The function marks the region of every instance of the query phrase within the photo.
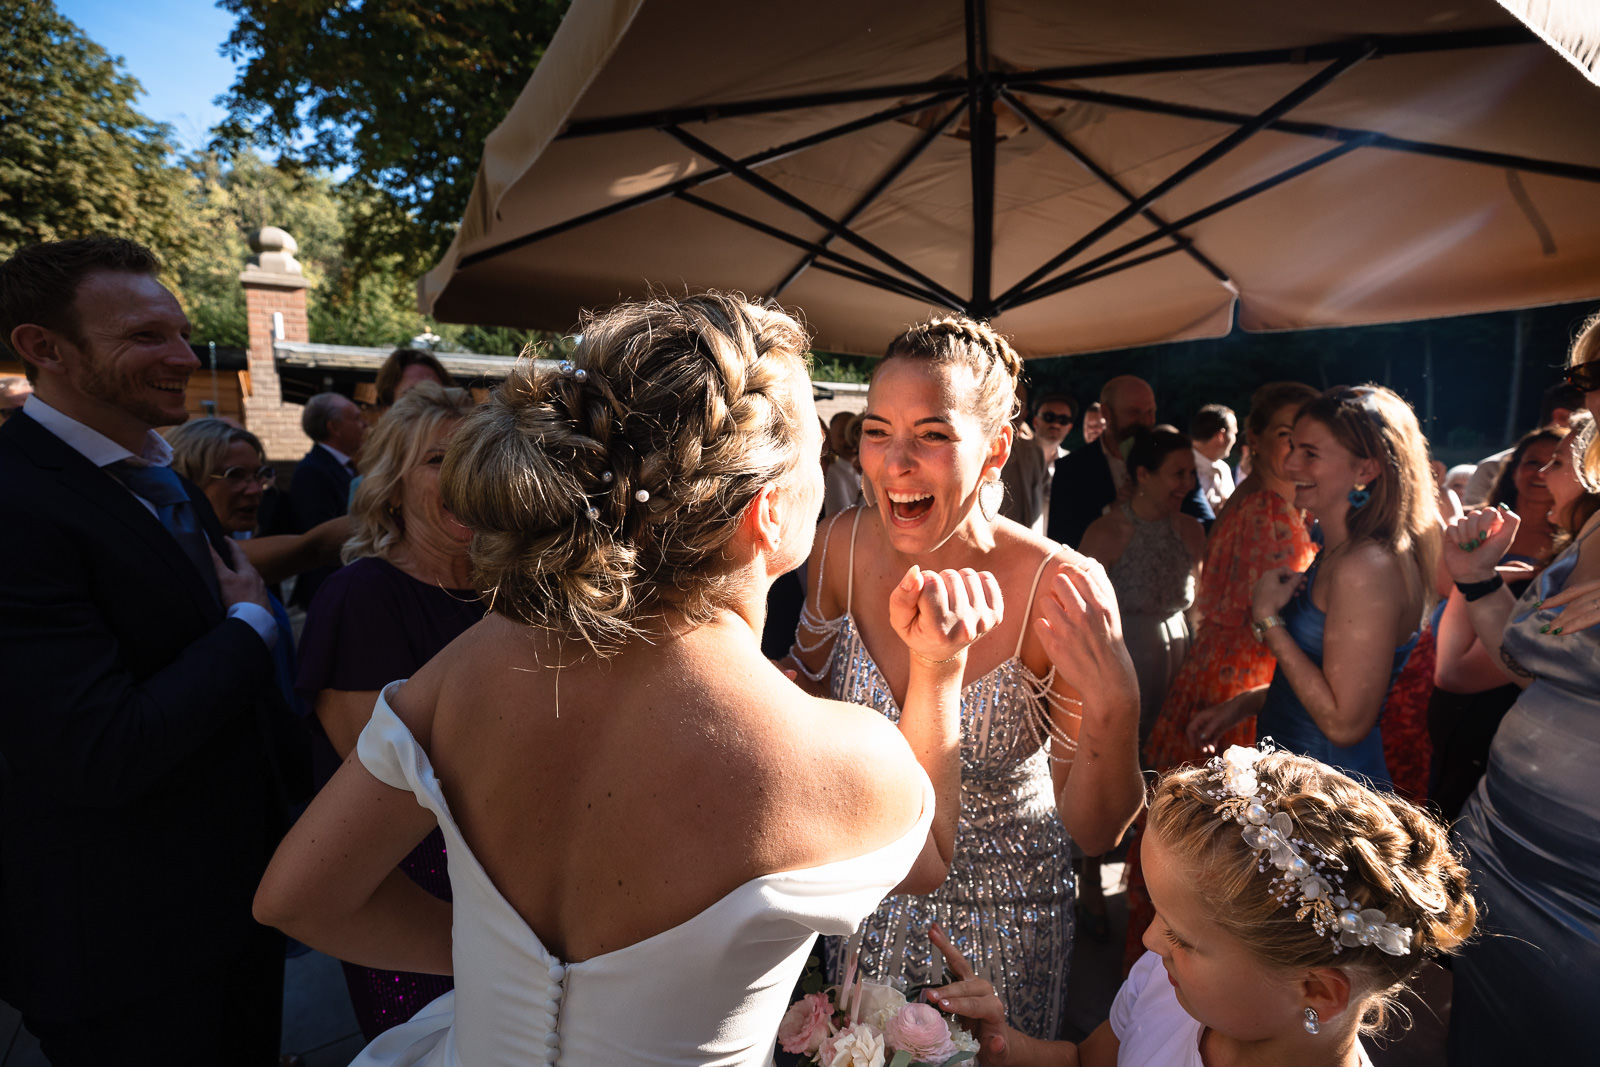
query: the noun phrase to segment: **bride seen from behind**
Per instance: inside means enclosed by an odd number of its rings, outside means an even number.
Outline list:
[[[808,555],[821,501],[820,436],[805,365],[806,335],[790,317],[729,296],[708,295],[622,306],[585,324],[578,352],[555,373],[522,367],[454,437],[443,471],[445,504],[474,532],[472,560],[491,612],[404,684],[385,689],[357,748],[282,844],[257,894],[257,917],[328,953],[374,967],[455,974],[456,989],[371,1045],[357,1064],[563,1063],[764,1064],[815,932],[846,934],[892,889],[924,893],[943,882],[952,857],[959,785],[959,690],[968,644],[1001,621],[994,578],[973,571],[905,572],[884,609],[912,656],[900,728],[870,710],[805,694],[760,654],[767,587]],[[455,907],[424,894],[394,867],[437,824],[447,837]]]

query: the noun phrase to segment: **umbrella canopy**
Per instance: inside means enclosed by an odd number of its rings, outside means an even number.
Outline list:
[[[946,308],[993,320],[1025,355],[1055,355],[1222,334],[1397,321],[1600,297],[1600,91],[1493,0],[1341,0],[1340,4],[1178,0],[809,0],[804,5],[693,0],[576,0],[530,83],[487,145],[465,219],[445,257],[419,284],[419,306],[444,320],[565,330],[582,310],[657,291],[716,287],[776,299],[803,312],[821,349],[876,354],[905,325]]]

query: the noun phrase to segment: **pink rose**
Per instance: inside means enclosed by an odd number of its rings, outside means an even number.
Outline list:
[[[815,1054],[831,1031],[832,1006],[825,993],[811,993],[792,1004],[781,1021],[778,1031],[779,1043],[785,1052],[800,1054]]]
[[[955,1054],[956,1048],[951,1040],[948,1027],[942,1015],[935,1008],[923,1003],[908,1003],[885,1024],[885,1039],[893,1049],[910,1052],[914,1059],[938,1064]]]

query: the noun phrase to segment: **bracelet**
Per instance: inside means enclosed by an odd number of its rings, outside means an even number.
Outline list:
[[[941,666],[950,664],[960,660],[965,653],[965,649],[948,658],[940,660],[933,660],[911,650],[910,655],[917,660],[928,666]]]
[[[1285,626],[1284,620],[1276,614],[1272,614],[1261,620],[1252,619],[1251,626],[1253,634],[1258,642],[1264,642],[1267,632],[1276,627]]]
[[[1486,597],[1503,587],[1504,581],[1498,573],[1488,579],[1475,582],[1467,582],[1455,581],[1455,586],[1461,593],[1465,601],[1469,603]]]

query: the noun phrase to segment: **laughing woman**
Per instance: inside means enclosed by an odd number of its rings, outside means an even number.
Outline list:
[[[1380,789],[1390,785],[1377,721],[1387,693],[1416,643],[1438,556],[1437,505],[1426,450],[1414,413],[1402,398],[1380,386],[1340,387],[1306,404],[1295,421],[1285,471],[1295,485],[1295,503],[1316,518],[1323,542],[1318,557],[1302,575],[1282,566],[1261,576],[1254,591],[1252,613],[1256,635],[1278,660],[1272,682],[1196,715],[1189,727],[1190,742],[1203,747],[1246,716],[1256,715],[1259,736],[1271,736],[1283,747],[1369,779]]]
[[[1110,584],[1099,565],[1000,516],[1000,473],[1011,448],[1010,420],[1021,362],[1007,343],[985,325],[959,317],[916,325],[894,341],[871,381],[860,452],[864,506],[840,513],[817,541],[808,570],[811,584],[794,654],[798,669],[819,691],[898,717],[915,655],[895,636],[886,608],[888,594],[910,565],[936,571],[991,571],[1008,606],[1003,623],[971,648],[961,698],[962,782],[955,858],[947,882],[931,896],[890,896],[846,945],[830,944],[830,966],[836,971],[857,950],[864,975],[916,985],[938,982],[944,965],[925,932],[936,921],[965,955],[989,960],[1016,1027],[1037,1037],[1054,1037],[1059,1029],[1072,935],[1073,894],[1069,834],[1093,854],[1113,845],[1138,809],[1143,795],[1136,754],[1138,694]]]

